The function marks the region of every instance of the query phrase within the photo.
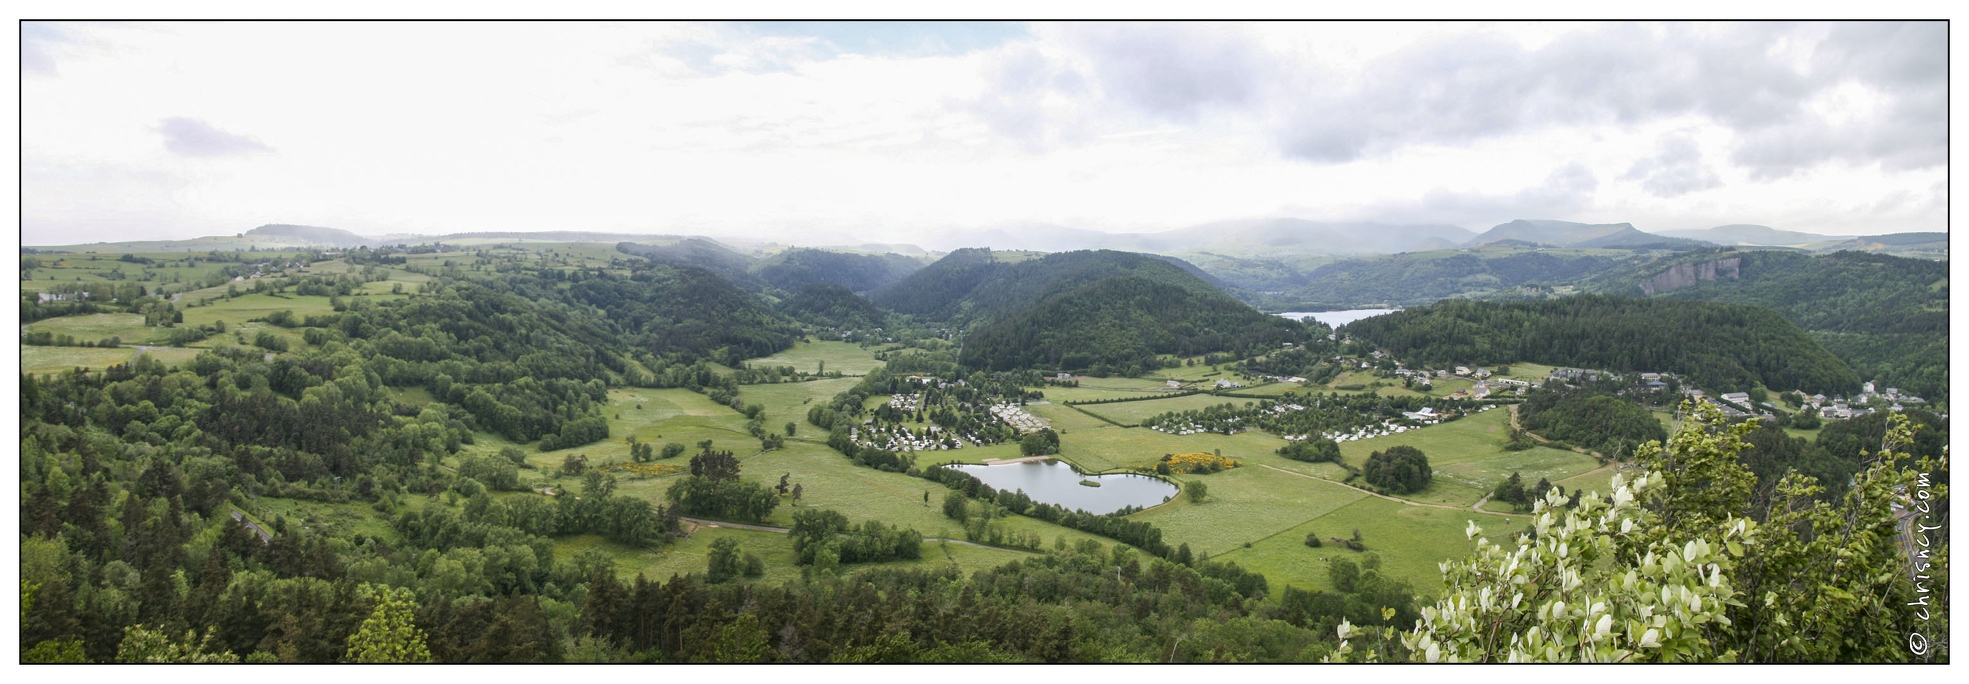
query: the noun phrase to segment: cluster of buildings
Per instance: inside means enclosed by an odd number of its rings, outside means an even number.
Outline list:
[[[1149,429],[1180,436],[1208,433],[1234,434],[1252,429],[1247,426],[1232,426],[1222,430],[1213,430],[1193,421],[1179,425],[1150,425]],[[1241,418],[1235,417],[1221,419],[1227,423],[1241,423]]]
[[[1050,428],[1050,420],[1027,413],[1022,406],[1011,403],[999,403],[990,407],[989,412],[1021,434],[1031,433]]]
[[[905,413],[914,413],[922,408],[923,395],[919,394],[899,394],[890,396],[888,404],[896,409]]]
[[[1863,382],[1861,394],[1849,400],[1846,396],[1827,397],[1823,394],[1816,394],[1805,397],[1805,406],[1818,412],[1824,419],[1846,419],[1875,412],[1875,408],[1869,405],[1886,402],[1886,409],[1891,412],[1903,412],[1907,407],[1927,404],[1926,400],[1920,397],[1904,393],[1897,388],[1889,387],[1876,391],[1876,382]]]
[[[963,448],[965,440],[953,432],[947,434],[940,426],[930,425],[919,434],[901,426],[886,428],[866,424],[857,428],[851,428],[850,440],[858,446],[879,448],[895,452],[950,450]],[[968,436],[974,444],[980,443],[975,436]]]

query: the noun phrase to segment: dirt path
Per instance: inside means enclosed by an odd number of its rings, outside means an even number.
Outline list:
[[[787,528],[708,520],[680,516],[680,520],[696,527],[717,527],[739,529],[784,534],[791,532]],[[950,543],[981,548],[1006,550],[1024,553],[1040,553],[1035,551],[985,545],[963,540],[925,537],[924,542],[946,541]]]

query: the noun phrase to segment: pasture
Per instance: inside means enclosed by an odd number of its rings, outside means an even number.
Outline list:
[[[823,370],[838,371],[846,375],[863,375],[874,369],[882,366],[883,362],[873,358],[871,352],[856,344],[834,341],[818,341],[814,342],[799,342],[792,348],[767,357],[752,359],[748,363],[756,367],[775,366],[791,366],[800,372],[817,373]]]
[[[1241,407],[1248,403],[1255,403],[1260,400],[1242,398],[1224,397],[1208,394],[1196,394],[1182,397],[1081,406],[1084,410],[1125,425],[1134,425],[1163,413],[1197,410],[1229,403]]]
[[[38,346],[22,345],[21,350],[21,372],[39,374],[67,372],[79,367],[97,370],[129,361],[134,357],[135,350],[127,347],[102,349],[95,348]]]
[[[1320,479],[1296,476],[1249,465],[1212,474],[1182,476],[1181,480],[1207,483],[1209,496],[1203,503],[1193,503],[1181,495],[1169,502],[1131,517],[1151,522],[1163,529],[1166,544],[1188,543],[1193,551],[1210,553],[1213,557],[1284,531],[1334,511],[1368,495]]]
[[[143,315],[131,313],[99,313],[46,319],[28,324],[23,328],[23,332],[46,332],[57,335],[70,335],[78,341],[94,342],[112,336],[117,337],[125,344],[139,344],[158,336],[165,329],[145,326]]]
[[[1585,455],[1543,447],[1516,452],[1504,451],[1503,444],[1508,435],[1507,421],[1508,409],[1499,408],[1446,423],[1372,439],[1340,443],[1343,461],[1357,467],[1363,464],[1370,453],[1398,445],[1414,446],[1428,457],[1434,476],[1427,489],[1402,497],[1421,502],[1457,506],[1468,506],[1475,503],[1515,470],[1528,482],[1535,482],[1541,477],[1556,481],[1592,470],[1598,466],[1597,461]]]
[[[1528,524],[1528,516],[1491,514],[1415,506],[1364,495],[1349,504],[1254,542],[1250,548],[1239,546],[1221,554],[1212,553],[1213,560],[1233,561],[1267,576],[1274,596],[1281,594],[1285,586],[1332,590],[1326,571],[1331,558],[1344,557],[1361,564],[1366,553],[1350,551],[1330,540],[1335,537],[1346,539],[1358,528],[1368,551],[1380,556],[1383,575],[1409,582],[1420,597],[1439,595],[1442,589],[1439,561],[1468,556],[1475,547],[1463,534],[1468,521],[1475,520],[1492,540],[1507,540]],[[1327,542],[1317,550],[1303,544],[1307,534],[1316,533]]]

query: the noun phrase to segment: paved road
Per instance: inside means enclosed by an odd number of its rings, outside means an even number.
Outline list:
[[[791,531],[786,528],[738,523],[686,517],[682,517],[678,519],[701,526],[731,528],[785,534]],[[1038,553],[1038,552],[1021,549],[991,546],[962,540],[925,537],[924,542],[946,541],[950,543],[981,548],[998,549],[1026,553]]]

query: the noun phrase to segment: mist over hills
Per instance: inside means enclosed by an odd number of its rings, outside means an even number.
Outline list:
[[[1057,252],[1090,249],[1177,253],[1204,250],[1259,253],[1293,253],[1348,254],[1389,253],[1463,244],[1476,234],[1456,226],[1433,224],[1395,224],[1376,222],[1317,222],[1293,217],[1220,221],[1160,232],[1109,233],[1045,224],[1030,224],[946,233],[924,240],[933,249],[948,250],[970,247]]]

